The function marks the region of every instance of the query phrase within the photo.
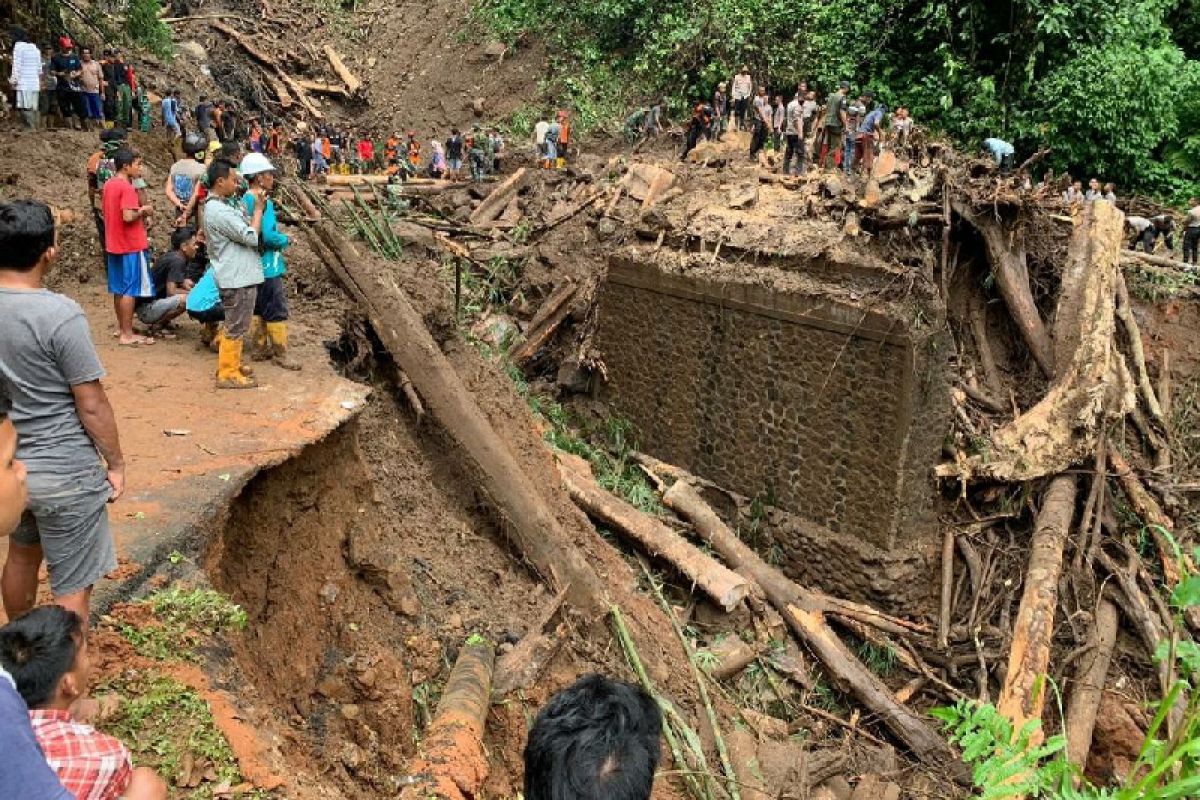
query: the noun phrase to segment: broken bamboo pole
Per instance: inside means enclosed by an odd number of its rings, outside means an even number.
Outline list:
[[[958,757],[942,737],[914,712],[896,702],[889,688],[860,661],[835,634],[826,622],[818,599],[805,589],[787,579],[781,572],[767,564],[728,528],[690,485],[678,480],[664,495],[664,502],[693,522],[698,532],[730,566],[753,578],[793,631],[818,657],[832,676],[848,688],[858,701],[874,714],[922,761],[942,767],[956,763],[962,768]]]
[[[366,313],[370,323],[401,369],[406,373],[431,414],[479,471],[481,486],[507,524],[502,527],[520,552],[557,592],[566,589],[568,601],[581,612],[599,617],[608,611],[607,586],[558,521],[548,502],[496,431],[434,339],[404,291],[394,281],[389,270],[375,269],[364,260],[355,247],[324,219],[305,226],[304,230],[334,257],[325,262],[339,282]]]
[[[652,555],[669,563],[727,612],[736,608],[751,590],[748,581],[706,554],[663,524],[600,487],[591,475],[586,463],[574,465],[569,457],[559,454],[559,474],[570,496],[584,511],[637,542]]]
[[[1091,636],[1092,652],[1082,661],[1069,697],[1066,712],[1065,730],[1067,735],[1067,761],[1083,771],[1091,745],[1093,731],[1117,637],[1118,615],[1117,607],[1106,597],[1102,597],[1097,607]]]
[[[997,702],[997,710],[1012,722],[1014,731],[1020,731],[1028,720],[1041,720],[1048,684],[1048,671],[1058,593],[1058,581],[1062,570],[1063,552],[1074,514],[1077,485],[1074,475],[1060,475],[1051,480],[1036,520],[1021,600],[1015,621],[1006,677]],[[1043,733],[1039,728],[1030,739],[1034,747],[1042,741]]]
[[[422,752],[410,765],[408,782],[399,792],[400,800],[464,800],[477,797],[488,772],[488,760],[483,738],[490,702],[492,677],[495,659],[494,646],[478,637],[472,637],[461,649],[422,744]]]

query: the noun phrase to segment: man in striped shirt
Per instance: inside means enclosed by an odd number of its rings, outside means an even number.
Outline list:
[[[12,68],[9,80],[16,91],[16,106],[29,129],[37,129],[39,125],[39,95],[43,65],[43,59],[37,46],[30,41],[27,33],[21,28],[14,26],[9,30],[15,43],[12,55]]]

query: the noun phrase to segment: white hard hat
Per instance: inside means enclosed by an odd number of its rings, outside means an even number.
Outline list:
[[[269,160],[265,155],[256,152],[252,152],[244,156],[239,166],[238,171],[242,176],[247,177],[276,170]]]

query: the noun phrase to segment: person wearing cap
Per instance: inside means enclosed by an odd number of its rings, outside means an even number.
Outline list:
[[[11,61],[10,83],[16,92],[16,106],[27,127],[35,130],[40,126],[39,113],[39,96],[43,66],[41,52],[22,28],[14,26],[9,29],[14,42]]]
[[[849,82],[843,80],[836,91],[832,92],[827,98],[824,122],[824,141],[821,147],[819,161],[822,168],[827,166],[827,155],[834,154],[835,161],[837,148],[842,142],[843,135],[848,121],[847,108],[849,88]]]
[[[61,36],[58,41],[58,52],[51,58],[50,69],[56,80],[56,95],[59,109],[64,121],[74,129],[82,129],[85,125],[86,115],[84,110],[81,85],[82,63],[74,48],[74,44],[68,36]]]
[[[254,218],[261,204],[260,246],[263,280],[257,289],[252,326],[254,349],[250,356],[255,360],[271,360],[275,365],[288,370],[301,370],[301,365],[288,354],[288,310],[284,278],[286,267],[283,254],[289,244],[289,238],[278,229],[275,207],[270,195],[276,180],[276,169],[268,158],[260,153],[248,153],[240,163],[239,172],[251,188],[241,197],[246,217]]]
[[[250,188],[249,193],[254,195],[254,214],[248,218],[245,205],[236,202],[238,175],[236,168],[227,161],[218,158],[209,166],[208,177],[209,194],[203,209],[203,223],[213,279],[218,289],[226,324],[218,346],[217,388],[230,389],[253,388],[257,382],[242,369],[244,339],[250,328],[256,305],[259,286],[263,283],[263,268],[258,249],[261,236],[263,215],[266,207],[266,194],[261,184]]]

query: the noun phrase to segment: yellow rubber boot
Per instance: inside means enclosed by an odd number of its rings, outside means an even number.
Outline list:
[[[263,318],[257,315],[253,317],[247,339],[251,344],[250,358],[255,361],[263,361],[268,360],[272,357],[271,348]]]
[[[220,344],[225,340],[223,327],[218,327],[216,323],[213,323],[216,332],[212,339],[207,345],[214,352],[220,353]],[[240,364],[239,369],[243,375],[250,377],[254,375],[254,370],[250,365]]]
[[[274,364],[284,369],[297,372],[303,368],[300,363],[291,358],[288,352],[288,331],[286,322],[272,322],[266,324],[266,333],[270,341],[271,350],[273,351],[272,360]]]
[[[244,375],[240,368],[243,348],[243,340],[222,338],[219,353],[217,379],[216,383],[217,388],[230,389],[252,388],[257,386],[257,382],[251,377]]]

